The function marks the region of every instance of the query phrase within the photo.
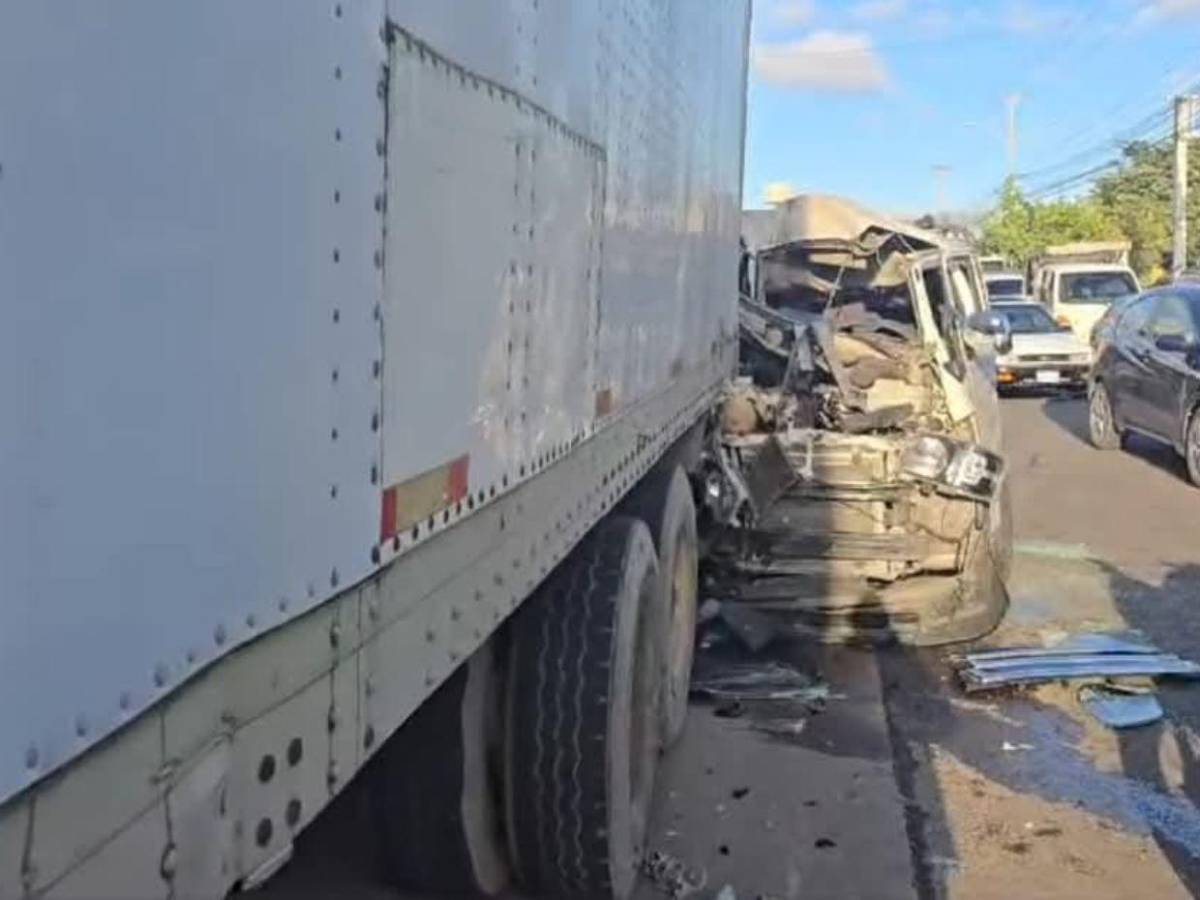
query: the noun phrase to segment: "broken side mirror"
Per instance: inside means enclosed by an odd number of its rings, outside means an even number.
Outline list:
[[[994,310],[985,310],[971,314],[967,320],[967,327],[974,332],[991,337],[997,354],[1004,355],[1012,349],[1012,334],[1007,318]]]

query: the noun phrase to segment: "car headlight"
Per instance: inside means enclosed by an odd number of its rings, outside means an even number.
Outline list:
[[[919,436],[906,446],[901,457],[901,467],[908,474],[920,479],[938,480],[946,470],[951,460],[951,452],[947,441],[931,436]]]
[[[908,443],[901,456],[901,467],[904,474],[916,480],[933,483],[944,490],[978,499],[989,499],[996,493],[1003,471],[1003,461],[999,456],[981,447],[938,436],[923,435],[916,437]]]

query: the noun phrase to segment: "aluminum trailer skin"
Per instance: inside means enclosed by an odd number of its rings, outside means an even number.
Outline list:
[[[416,709],[496,630],[677,439],[705,419],[733,366],[749,0],[510,0],[217,0],[165,4],[148,0],[13,0],[0,17],[0,404],[6,412],[0,435],[0,895],[212,896],[258,882],[287,856],[292,841]]]

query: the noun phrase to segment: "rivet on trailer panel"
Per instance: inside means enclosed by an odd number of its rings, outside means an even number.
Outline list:
[[[336,708],[329,708],[327,719],[327,728],[330,733],[335,732],[339,724],[339,716]]]
[[[178,852],[176,846],[173,842],[168,842],[164,848],[160,862],[160,873],[165,880],[172,881],[177,870],[178,860]]]
[[[227,638],[227,633],[224,624],[218,624],[214,630],[214,642],[219,646],[223,645]]]
[[[331,624],[329,637],[331,646],[335,648],[339,646],[340,640],[340,626],[338,622],[335,621]]]
[[[160,663],[155,668],[153,675],[154,684],[158,687],[163,687],[167,683],[169,675],[168,670],[165,664]]]
[[[259,847],[265,847],[270,843],[273,832],[273,827],[270,818],[264,818],[257,824],[255,836],[256,842]]]

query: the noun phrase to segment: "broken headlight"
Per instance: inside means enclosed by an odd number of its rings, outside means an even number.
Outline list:
[[[988,500],[996,493],[1003,471],[1003,461],[999,456],[979,446],[939,436],[923,435],[915,438],[906,445],[901,455],[901,468],[905,475],[916,480],[934,484],[944,490],[978,499]]]

